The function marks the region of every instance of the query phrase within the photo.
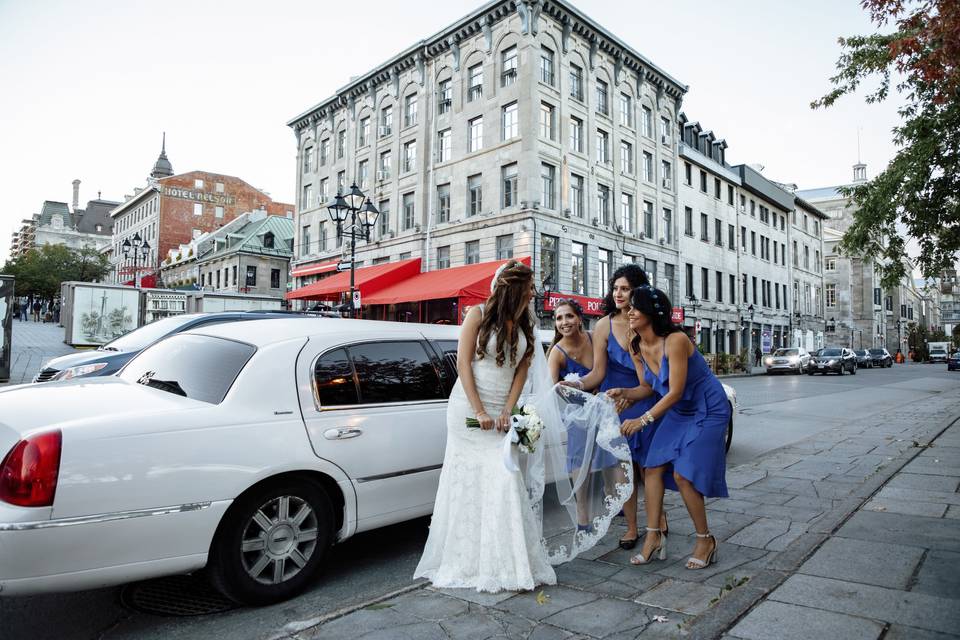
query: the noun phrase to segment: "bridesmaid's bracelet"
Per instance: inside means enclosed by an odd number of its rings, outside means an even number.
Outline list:
[[[645,427],[654,422],[656,420],[649,411],[645,412],[640,418],[641,426]]]

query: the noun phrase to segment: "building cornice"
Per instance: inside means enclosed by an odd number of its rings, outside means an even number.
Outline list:
[[[146,199],[152,194],[159,193],[158,187],[151,185],[144,188],[138,193],[131,198],[110,211],[109,214],[112,219],[116,217],[134,205],[137,204]]]
[[[585,38],[590,44],[590,63],[592,69],[596,53],[602,52],[614,59],[617,76],[623,70],[632,71],[640,85],[651,84],[659,98],[665,96],[678,104],[689,87],[670,75],[571,5],[559,0],[493,0],[430,37],[422,40],[367,73],[353,79],[329,97],[288,121],[287,126],[298,132],[334,116],[341,108],[354,106],[357,99],[368,94],[377,94],[383,86],[392,87],[397,94],[400,74],[413,67],[420,71],[420,85],[424,83],[425,62],[453,52],[455,70],[459,67],[459,48],[461,42],[481,34],[486,36],[488,52],[492,46],[491,28],[514,13],[519,12],[524,23],[524,33],[536,35],[541,17],[548,16],[558,24],[562,31],[562,42],[565,53],[570,35],[575,34]]]

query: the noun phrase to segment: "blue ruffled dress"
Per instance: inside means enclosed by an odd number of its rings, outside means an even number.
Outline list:
[[[722,385],[709,368],[699,351],[695,350],[688,360],[686,384],[681,398],[662,417],[647,451],[646,466],[653,467],[668,465],[664,475],[665,487],[678,491],[672,472],[676,472],[691,483],[705,497],[728,497],[725,479],[725,436],[730,416],[730,405]],[[660,398],[669,391],[669,364],[665,353],[658,374],[654,375],[644,361],[644,379]]]
[[[599,388],[600,393],[615,388],[633,388],[639,385],[639,380],[635,366],[630,354],[626,352],[611,331],[607,343],[607,360],[606,375]],[[631,450],[633,460],[641,467],[647,467],[646,458],[652,440],[659,426],[659,420],[640,431],[626,438]],[[658,399],[653,396],[640,400],[620,414],[621,423],[627,419],[638,418],[651,408]]]

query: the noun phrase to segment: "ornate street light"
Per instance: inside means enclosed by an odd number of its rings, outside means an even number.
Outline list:
[[[354,308],[353,303],[355,291],[355,257],[356,241],[359,237],[369,242],[371,229],[375,226],[379,214],[378,210],[354,182],[351,186],[349,193],[345,196],[339,191],[327,207],[330,218],[336,225],[338,241],[345,236],[350,237],[350,293],[351,317],[356,317],[359,309]]]
[[[535,295],[534,302],[534,307],[539,318],[546,317],[549,313],[547,306],[549,302],[553,284],[551,275],[549,275],[542,281],[542,290]]]
[[[134,264],[134,283],[136,288],[140,288],[140,282],[139,261],[142,256],[145,265],[151,248],[148,242],[142,239],[138,231],[132,238],[132,241],[128,238],[123,241],[122,245],[122,251],[125,259],[129,259],[132,256]]]

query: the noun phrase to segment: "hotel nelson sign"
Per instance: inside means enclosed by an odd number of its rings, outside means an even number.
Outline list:
[[[217,205],[233,205],[237,202],[235,197],[214,193],[214,194],[174,187],[163,187],[162,194],[166,196],[185,199],[194,201],[211,203]]]

